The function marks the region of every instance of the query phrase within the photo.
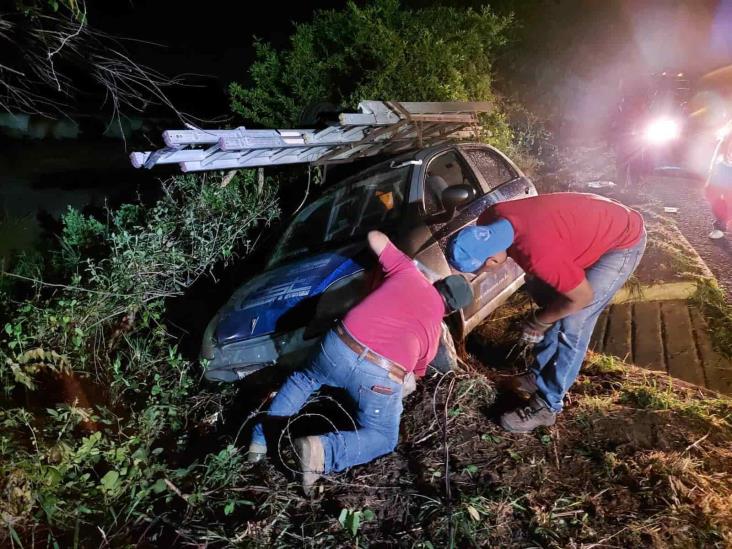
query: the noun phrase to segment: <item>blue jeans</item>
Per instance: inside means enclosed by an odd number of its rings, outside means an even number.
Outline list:
[[[586,354],[598,317],[636,268],[645,250],[646,238],[645,232],[640,241],[631,248],[607,252],[594,264],[584,272],[594,294],[593,302],[581,310],[556,322],[546,333],[544,339],[534,347],[535,359],[531,370],[535,376],[539,394],[554,412],[561,412],[564,397],[578,375]]]
[[[385,370],[367,360],[353,351],[331,330],[324,337],[320,344],[319,351],[314,354],[306,367],[291,374],[272,401],[268,412],[268,416],[281,418],[294,415],[304,406],[310,395],[324,385],[345,389],[349,396],[359,406],[354,421],[356,429],[352,431],[336,431],[321,436],[325,454],[325,473],[344,470],[349,467],[367,462],[393,451],[398,442],[400,419],[402,411],[402,385],[391,380]],[[254,428],[251,442],[266,445],[263,426],[260,422]],[[377,385],[391,389],[392,395],[382,394],[371,389]]]

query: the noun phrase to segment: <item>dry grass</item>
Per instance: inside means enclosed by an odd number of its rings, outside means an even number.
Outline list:
[[[524,436],[503,433],[491,419],[502,399],[495,401],[494,384],[498,375],[467,355],[461,372],[428,379],[406,400],[400,444],[394,454],[323,481],[323,490],[311,501],[303,498],[283,470],[266,464],[253,470],[260,486],[241,496],[252,501],[257,512],[240,525],[237,541],[246,545],[432,547],[727,547],[732,541],[732,402],[632,367],[603,355],[593,355],[571,394],[568,406],[555,427]],[[365,510],[374,518],[360,523],[355,536],[338,522],[338,517]]]

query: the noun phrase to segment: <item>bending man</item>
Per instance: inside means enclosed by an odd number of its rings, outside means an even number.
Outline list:
[[[646,235],[641,214],[617,202],[597,195],[577,193],[555,193],[500,203],[490,207],[478,218],[478,225],[463,229],[451,240],[448,249],[449,262],[458,270],[477,274],[498,267],[510,257],[526,272],[535,290],[539,285],[548,290],[549,297],[524,325],[522,341],[534,345],[534,360],[531,369],[514,380],[514,387],[531,396],[527,405],[501,415],[500,422],[507,431],[528,433],[537,427],[553,425],[562,405],[564,396],[574,382],[582,365],[597,318],[638,265],[645,249]]]

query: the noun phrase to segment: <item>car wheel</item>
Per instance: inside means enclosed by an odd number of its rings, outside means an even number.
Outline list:
[[[449,329],[443,321],[441,327],[441,335],[439,347],[436,356],[430,364],[430,367],[441,373],[446,373],[456,368],[457,364],[457,352],[455,346],[454,341]]]

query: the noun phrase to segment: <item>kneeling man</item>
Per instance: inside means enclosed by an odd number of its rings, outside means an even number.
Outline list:
[[[453,275],[431,284],[409,258],[395,247],[383,233],[372,230],[368,235],[369,246],[376,255],[384,274],[383,282],[362,301],[347,313],[343,321],[325,335],[319,348],[305,368],[294,372],[286,381],[271,403],[268,415],[276,417],[291,416],[299,411],[312,393],[324,385],[343,388],[358,406],[355,431],[338,431],[319,436],[308,436],[295,440],[295,449],[301,463],[304,491],[309,494],[315,481],[322,475],[367,462],[393,451],[398,441],[404,380],[414,376],[421,377],[437,352],[441,334],[441,323],[444,316],[471,303],[473,298],[470,286],[463,276]],[[255,426],[249,450],[249,461],[261,459],[267,451],[262,423]]]

